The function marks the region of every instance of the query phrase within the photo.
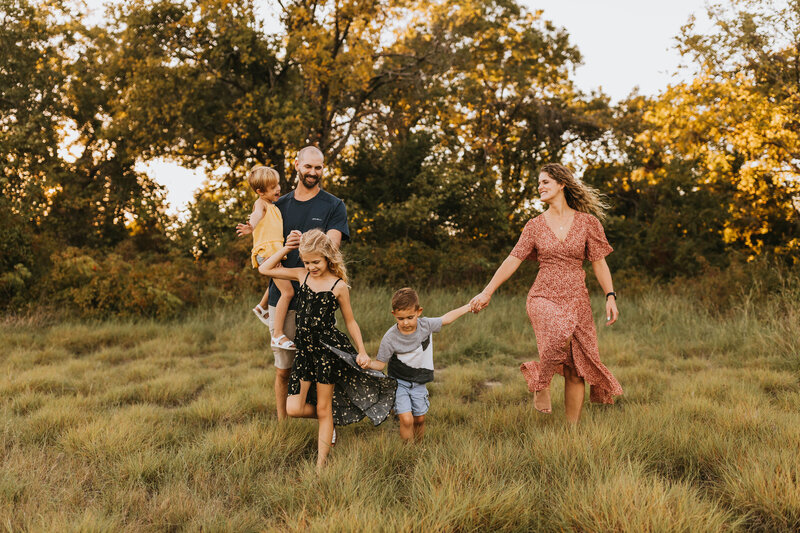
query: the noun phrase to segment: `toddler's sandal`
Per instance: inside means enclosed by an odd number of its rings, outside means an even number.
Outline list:
[[[283,349],[288,350],[296,350],[296,347],[294,343],[284,335],[280,335],[282,336],[276,338],[271,336],[271,346],[274,347]],[[284,339],[283,341],[280,339]]]
[[[269,326],[269,310],[265,309],[259,304],[252,309],[252,311],[257,317],[261,322],[268,326]]]

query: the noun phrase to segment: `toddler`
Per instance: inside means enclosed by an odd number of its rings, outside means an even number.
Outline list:
[[[264,166],[255,166],[246,177],[249,184],[258,197],[247,224],[237,224],[237,235],[253,234],[253,245],[251,256],[253,268],[257,268],[268,258],[283,247],[283,219],[278,207],[273,204],[280,198],[279,174],[275,169]],[[294,292],[291,282],[283,280],[273,279],[281,295],[276,306],[276,314],[273,318],[274,322],[274,334],[271,338],[271,346],[291,350],[295,349],[294,343],[284,333],[284,323]],[[261,300],[253,309],[254,314],[265,324],[269,326],[268,299],[268,288]]]

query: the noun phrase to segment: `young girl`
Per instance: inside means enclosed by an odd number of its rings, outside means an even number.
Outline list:
[[[283,247],[283,220],[280,211],[273,203],[280,198],[279,176],[276,170],[263,166],[256,166],[248,173],[247,182],[258,196],[247,224],[237,224],[237,235],[253,234],[253,245],[251,256],[253,268],[258,268],[265,260]],[[291,350],[295,350],[295,345],[284,333],[284,323],[294,292],[291,282],[275,279],[275,284],[281,295],[275,309],[275,314],[272,318],[274,331],[271,337],[271,346]],[[260,320],[267,325],[269,316],[267,309],[268,289],[253,311]]]
[[[317,468],[324,466],[331,446],[335,443],[334,425],[344,425],[356,422],[368,416],[376,426],[385,420],[394,402],[396,381],[379,373],[361,370],[355,363],[354,350],[347,336],[335,327],[335,311],[340,307],[348,331],[356,345],[358,356],[367,357],[360,330],[352,311],[345,267],[341,253],[321,230],[312,230],[302,235],[298,249],[305,268],[287,268],[279,266],[280,259],[293,248],[285,246],[259,266],[260,273],[279,279],[296,280],[301,283],[297,294],[296,343],[297,351],[289,383],[289,396],[287,400],[287,414],[292,417],[317,418],[319,423]]]

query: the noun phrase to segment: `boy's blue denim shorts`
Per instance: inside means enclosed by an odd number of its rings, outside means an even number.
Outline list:
[[[395,402],[395,414],[402,414],[410,411],[413,416],[421,416],[427,414],[429,407],[429,395],[426,384],[416,383],[403,380],[397,378],[397,386]]]
[[[256,255],[256,261],[259,266],[264,262],[265,262],[267,258],[265,258],[259,255]]]

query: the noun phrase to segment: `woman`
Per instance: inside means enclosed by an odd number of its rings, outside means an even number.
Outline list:
[[[567,421],[577,423],[581,415],[586,381],[590,384],[590,398],[592,402],[613,403],[613,396],[622,394],[622,387],[600,360],[595,328],[582,264],[584,259],[591,261],[593,270],[606,296],[606,326],[615,323],[619,316],[611,275],[605,258],[612,250],[606,239],[599,217],[603,217],[606,207],[597,191],[577,181],[568,168],[558,164],[547,164],[540,170],[538,188],[541,200],[549,206],[547,210],[527,223],[518,242],[483,291],[472,299],[470,306],[476,313],[488,305],[492,295],[519,267],[525,258],[540,262],[539,273],[528,295],[527,310],[536,336],[540,360],[522,363],[521,370],[534,396],[534,407],[544,413],[551,413],[549,385],[555,372],[565,377],[565,408]]]

